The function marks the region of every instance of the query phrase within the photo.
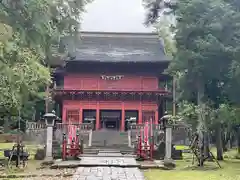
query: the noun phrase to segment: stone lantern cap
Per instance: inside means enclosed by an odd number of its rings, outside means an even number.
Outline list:
[[[171,118],[172,116],[171,114],[170,116],[166,110],[164,113],[164,116],[160,119],[165,120],[167,120]]]
[[[43,116],[45,120],[46,125],[49,126],[54,126],[54,122],[57,117],[58,116],[56,116],[54,111],[51,112],[53,113],[47,113]]]
[[[161,119],[162,122],[165,127],[173,123],[172,120],[172,115],[170,115],[166,112],[165,112],[163,117]]]
[[[44,116],[44,118],[56,118],[56,115],[52,113],[46,113]]]
[[[165,115],[160,119],[170,119],[172,116],[173,115]]]

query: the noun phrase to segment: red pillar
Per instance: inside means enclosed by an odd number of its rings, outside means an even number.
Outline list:
[[[62,123],[66,123],[67,119],[66,121],[66,108],[63,108],[62,115]]]
[[[124,102],[122,102],[122,111],[121,118],[122,116],[121,121],[121,131],[124,131],[125,129],[125,111]]]
[[[97,103],[96,116],[96,130],[100,129],[100,116],[99,103]]]
[[[156,110],[155,113],[155,124],[158,124],[159,115],[158,114],[158,110]]]
[[[139,112],[138,115],[138,124],[142,124],[142,102],[140,102],[140,105],[138,111]]]
[[[79,123],[82,124],[83,122],[83,109],[81,107],[79,110]]]

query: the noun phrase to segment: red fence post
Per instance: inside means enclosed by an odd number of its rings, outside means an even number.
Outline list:
[[[63,133],[63,137],[62,150],[62,160],[66,160],[66,152],[67,146],[66,148],[67,144],[66,135],[67,134]]]

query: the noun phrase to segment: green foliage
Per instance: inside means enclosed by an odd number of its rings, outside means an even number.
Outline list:
[[[231,66],[234,59],[235,50],[235,46],[239,40],[238,34],[239,24],[233,22],[237,22],[239,15],[235,13],[229,5],[219,0],[217,1],[209,0],[205,1],[195,0],[184,0],[179,3],[176,13],[178,17],[177,30],[176,36],[177,48],[178,49],[174,63],[169,67],[174,71],[186,72],[184,75],[185,81],[185,85],[193,91],[197,90],[198,83],[206,84],[210,81],[217,79],[218,83],[225,82],[229,73],[229,69]]]
[[[75,1],[67,0],[22,0],[18,1],[14,0],[2,0],[0,3],[0,82],[0,88],[1,92],[0,97],[0,108],[1,112],[7,112],[12,114],[16,114],[18,109],[24,108],[24,109],[29,111],[30,107],[34,107],[45,98],[46,94],[42,92],[42,88],[51,83],[50,70],[48,67],[52,62],[52,60],[59,61],[66,55],[66,49],[62,44],[61,39],[67,36],[73,39],[78,35],[80,27],[80,20],[83,9],[88,0],[79,0]],[[30,112],[28,116],[31,117]]]
[[[5,41],[9,40],[12,36],[13,32],[12,33],[12,28],[6,24],[2,23],[0,23],[0,41]]]
[[[198,114],[197,110],[197,106],[191,103],[188,103],[187,101],[183,101],[178,105],[179,107],[178,116],[189,124],[191,124],[193,129],[196,129],[197,125]]]
[[[211,129],[216,131],[217,135],[218,157],[221,157],[221,139],[224,139],[226,145],[226,134],[232,136],[234,130],[240,123],[239,108],[240,102],[239,90],[240,84],[240,25],[239,21],[240,17],[240,2],[236,0],[182,0],[177,2],[176,9],[172,9],[177,20],[175,38],[177,51],[169,66],[168,73],[173,74],[178,80],[178,100],[185,100],[191,103],[183,103],[178,114],[194,126],[198,124],[199,135],[203,135],[203,131]],[[150,23],[156,22],[158,15],[169,7],[161,0],[155,0],[151,9],[147,8],[152,16],[148,17]],[[225,134],[225,138],[221,138],[221,134]],[[237,140],[240,142],[240,135]]]
[[[221,104],[220,103],[219,108],[215,109],[211,107],[211,104],[205,104],[205,105],[204,109],[200,108],[200,106],[195,105],[186,101],[182,101],[179,105],[179,111],[177,116],[181,119],[185,120],[188,123],[192,125],[193,129],[196,129],[199,120],[198,115],[201,114],[203,119],[204,115],[205,116],[206,124],[206,128],[209,129],[214,129],[217,123],[221,123],[226,129],[227,127],[226,131],[230,130],[231,131],[233,126],[239,124],[239,119],[237,113],[237,109],[234,108],[228,104]]]
[[[169,15],[167,16],[162,16],[157,22],[155,26],[155,28],[159,35],[163,40],[164,42],[166,55],[172,59],[173,59],[174,56],[177,50],[176,49],[176,44],[174,36],[175,32],[174,33],[173,28],[175,21],[173,20],[175,20],[174,16]]]
[[[149,23],[155,23],[164,16],[166,11],[172,10],[171,13],[175,16],[177,20],[175,38],[177,51],[170,65],[168,72],[171,74],[178,74],[178,82],[180,86],[180,94],[183,99],[186,99],[192,102],[196,102],[196,94],[199,84],[203,84],[205,87],[205,98],[209,99],[215,103],[215,109],[220,104],[230,100],[235,103],[240,102],[239,96],[237,96],[239,89],[240,70],[239,54],[240,26],[239,22],[240,12],[240,6],[238,1],[220,0],[207,0],[203,1],[199,0],[185,0],[179,1],[175,4],[162,0],[148,1],[146,0],[146,8],[150,14],[156,14],[152,16],[154,20],[149,20]],[[164,25],[163,23],[159,23],[158,26]]]
[[[143,3],[145,7],[146,10],[147,8],[147,14],[145,22],[147,25],[155,23],[158,19],[161,14],[171,14],[177,7],[177,6],[176,2],[171,1],[167,0],[143,0]]]
[[[21,106],[23,100],[28,97],[28,95],[33,93],[37,91],[39,86],[49,82],[50,76],[48,69],[46,68],[40,63],[41,59],[37,54],[27,48],[19,46],[21,40],[18,35],[15,35],[12,40],[4,43],[0,41],[0,70],[1,68],[0,75],[1,76],[0,83],[0,89],[2,93],[0,95],[0,106],[10,110],[10,109],[15,108]]]

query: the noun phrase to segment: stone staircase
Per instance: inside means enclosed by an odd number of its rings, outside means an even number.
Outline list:
[[[130,153],[134,150],[132,148],[128,147],[128,133],[126,132],[119,132],[121,131],[102,129],[104,130],[94,131],[93,130],[92,139],[92,146],[84,149],[84,153],[99,153],[97,152],[104,150],[104,151],[108,151],[115,152],[113,151],[120,152]]]

